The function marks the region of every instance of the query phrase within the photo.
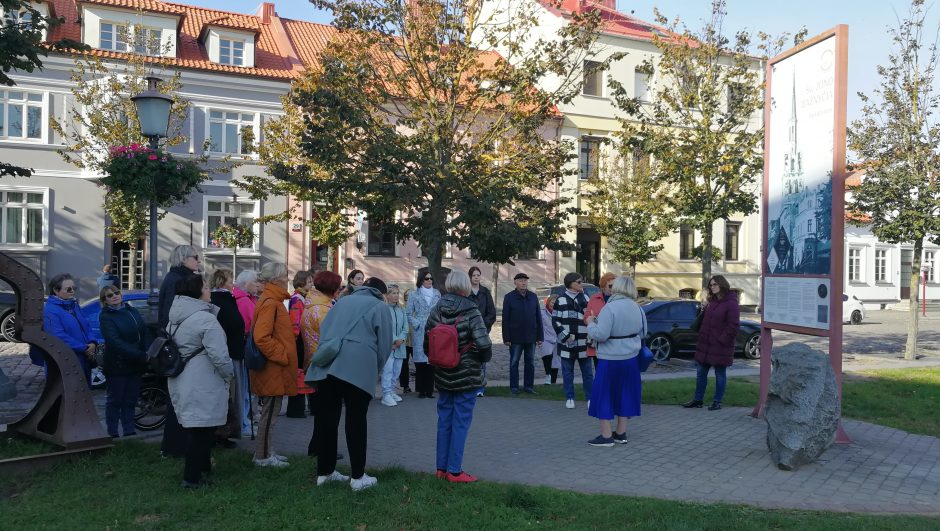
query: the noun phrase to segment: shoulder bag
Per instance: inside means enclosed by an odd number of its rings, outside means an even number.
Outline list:
[[[245,343],[244,356],[244,364],[249,370],[260,371],[264,369],[268,361],[255,342],[253,337],[253,333],[257,319],[256,317],[253,322]],[[275,318],[276,320],[277,307],[275,307]]]

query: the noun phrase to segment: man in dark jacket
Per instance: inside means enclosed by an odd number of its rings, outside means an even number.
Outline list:
[[[519,273],[514,276],[515,289],[505,295],[502,310],[502,331],[503,341],[510,349],[510,385],[512,394],[519,394],[519,371],[518,366],[520,357],[524,356],[524,389],[526,393],[534,394],[534,354],[536,346],[541,345],[543,338],[543,331],[539,304],[537,296],[528,290],[528,276],[524,273]]]

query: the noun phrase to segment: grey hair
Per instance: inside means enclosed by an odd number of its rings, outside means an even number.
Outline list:
[[[237,286],[241,289],[245,289],[248,283],[254,282],[258,280],[258,272],[254,270],[242,270],[238,275],[234,283]]]
[[[199,251],[195,246],[185,245],[179,245],[174,248],[170,255],[169,262],[170,267],[182,266],[185,259],[189,256],[199,256]]]
[[[449,273],[445,281],[445,290],[450,293],[455,293],[466,296],[471,292],[471,284],[469,276],[466,272],[454,270]]]
[[[268,262],[262,266],[258,274],[257,281],[265,283],[270,282],[278,278],[287,276],[288,271],[286,265],[278,262]]]
[[[637,292],[634,281],[630,276],[619,276],[614,281],[611,291],[612,294],[617,294],[625,296],[632,299],[636,299],[637,295]]]

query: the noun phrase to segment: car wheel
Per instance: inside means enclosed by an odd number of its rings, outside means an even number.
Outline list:
[[[755,333],[746,340],[744,348],[744,356],[748,359],[760,359],[761,356],[760,351],[760,333]]]
[[[862,315],[860,311],[858,310],[854,310],[851,315],[851,324],[856,325],[861,324],[862,320]]]
[[[168,406],[170,399],[166,391],[162,387],[156,386],[148,386],[141,390],[136,406],[134,423],[136,428],[143,431],[155,430],[163,426],[166,420]]]
[[[661,334],[657,334],[649,339],[648,346],[653,355],[654,360],[658,362],[663,362],[669,359],[673,349],[671,340],[668,336]]]
[[[15,326],[16,312],[9,312],[0,322],[0,334],[7,342],[21,342],[15,338]]]

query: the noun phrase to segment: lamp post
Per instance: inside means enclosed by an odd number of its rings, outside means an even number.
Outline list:
[[[150,148],[157,150],[159,137],[166,137],[169,122],[172,98],[158,91],[159,78],[153,77],[147,77],[147,90],[131,98],[135,104],[142,135],[148,138]],[[148,303],[155,312],[158,304],[157,267],[157,205],[155,196],[150,198],[148,260],[150,292]],[[156,182],[153,189],[156,191]]]

